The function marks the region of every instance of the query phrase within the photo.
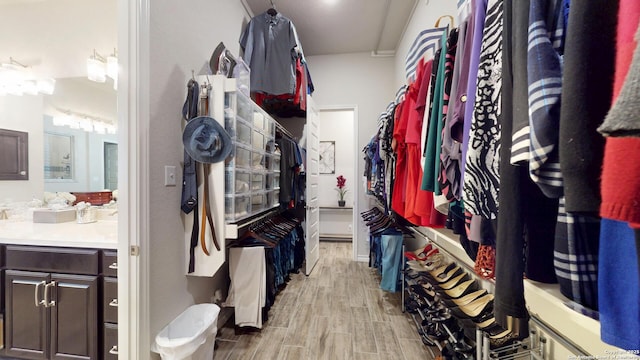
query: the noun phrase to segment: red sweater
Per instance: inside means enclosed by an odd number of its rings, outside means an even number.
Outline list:
[[[631,223],[635,227],[640,227],[640,138],[634,137],[608,137],[606,141],[601,184],[602,200],[600,211],[602,217]],[[634,38],[640,20],[640,1],[634,0],[620,0],[619,19],[617,29],[616,62],[613,99],[615,100],[620,92],[630,66],[637,43]]]

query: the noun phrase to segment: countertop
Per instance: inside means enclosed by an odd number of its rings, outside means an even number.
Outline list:
[[[6,244],[46,246],[83,248],[117,249],[118,244],[117,229],[118,222],[113,220],[99,220],[93,223],[81,224],[75,222],[66,222],[53,224],[45,223],[34,223],[27,221],[18,221],[10,219],[8,220],[0,220],[0,243]]]

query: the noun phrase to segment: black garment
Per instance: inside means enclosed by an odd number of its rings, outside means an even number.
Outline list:
[[[280,170],[280,194],[279,192],[280,203],[289,204],[290,201],[295,199],[294,188],[296,184],[295,174],[295,170],[299,165],[296,160],[296,145],[290,140],[286,138],[279,138],[275,140],[279,146],[281,151]]]
[[[451,229],[455,235],[459,235],[459,241],[466,253],[472,261],[475,261],[478,251],[479,243],[475,241],[470,241],[467,236],[465,225],[464,209],[461,205],[461,201],[454,201],[449,209],[448,215],[447,228]]]
[[[615,54],[615,41],[618,6],[618,0],[571,1],[565,47],[561,113],[559,135],[559,153],[564,183],[565,204],[567,213],[584,212],[598,213],[601,201],[600,190],[600,182],[605,140],[596,130],[603,121],[611,105],[613,85]]]
[[[527,166],[513,166],[510,162],[512,140],[511,136],[503,136],[500,152],[500,168],[501,190],[499,196],[500,209],[496,243],[496,278],[494,310],[497,321],[503,326],[508,326],[511,321],[520,324],[519,334],[526,336],[528,314],[525,306],[523,276],[541,282],[555,282],[555,276],[553,266],[553,248],[558,205],[558,199],[548,199],[530,179]],[[504,1],[503,66],[502,113],[500,120],[503,134],[511,134],[517,118],[526,117],[528,113],[527,82],[515,80],[527,78],[526,59],[529,0]]]

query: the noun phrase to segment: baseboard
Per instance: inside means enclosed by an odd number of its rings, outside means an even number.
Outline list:
[[[358,255],[357,257],[357,261],[360,262],[369,262],[369,256],[365,255]]]

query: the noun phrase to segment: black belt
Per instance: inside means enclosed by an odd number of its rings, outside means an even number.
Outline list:
[[[197,173],[197,163],[188,154],[185,149],[184,154],[183,177],[183,182],[181,202],[181,208],[184,213],[188,214],[193,211],[194,215],[194,219],[192,229],[190,245],[190,258],[187,272],[192,273],[195,269],[195,249],[198,245],[198,239],[199,227],[198,222],[199,218],[198,214]],[[199,85],[195,80],[191,79],[187,84],[188,92],[187,97],[182,110],[183,116],[186,121],[189,121],[197,116],[199,93]]]

